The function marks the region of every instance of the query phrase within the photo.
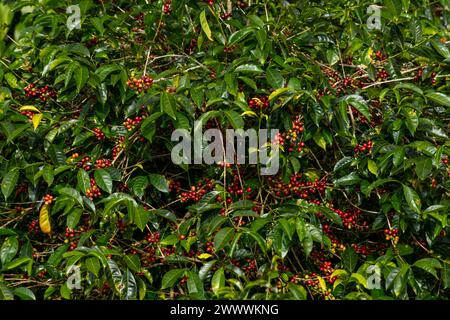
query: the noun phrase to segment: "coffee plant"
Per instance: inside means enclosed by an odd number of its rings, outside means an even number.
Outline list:
[[[433,1],[405,0],[366,1],[176,0],[73,0],[4,1],[0,5],[0,299],[316,299],[446,299],[450,297],[450,163],[450,3],[446,0]],[[171,159],[174,129],[192,130],[199,119],[205,128],[232,129],[280,129],[272,143],[280,147],[280,167],[277,175],[261,175],[259,164],[201,163],[175,165]]]

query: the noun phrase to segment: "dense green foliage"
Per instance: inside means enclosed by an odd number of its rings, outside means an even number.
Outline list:
[[[43,0],[0,3],[0,299],[447,299],[450,293],[449,197],[450,67],[449,32],[450,10],[448,1],[388,0],[381,2],[381,30],[368,28],[370,1],[317,1],[225,0],[207,1]],[[176,127],[192,130],[196,119],[203,119],[207,128],[278,128],[281,133],[277,141],[282,146],[279,175],[261,176],[257,165],[174,165],[171,160],[171,133]],[[77,11],[66,11],[69,5],[80,5],[81,28],[69,29],[67,23]],[[66,281],[75,267],[79,267],[82,289],[72,288]],[[379,275],[380,288],[371,286]]]

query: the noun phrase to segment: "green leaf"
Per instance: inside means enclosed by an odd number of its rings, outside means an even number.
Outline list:
[[[355,268],[357,264],[358,260],[358,255],[352,247],[347,247],[343,253],[342,254],[342,261],[345,268],[347,270],[350,272],[352,272]]]
[[[98,186],[103,190],[109,193],[112,193],[113,182],[109,172],[104,169],[97,169],[94,173],[94,178]]]
[[[371,115],[368,107],[366,102],[361,96],[357,95],[350,95],[344,98],[349,103],[363,115],[366,119],[371,120]]]
[[[213,42],[211,30],[209,26],[208,22],[206,18],[206,13],[204,9],[200,14],[200,22],[202,29],[206,35],[209,40]]]
[[[8,198],[14,190],[19,178],[19,170],[16,168],[7,172],[2,179],[1,190],[5,198],[6,201]]]
[[[87,270],[91,272],[96,276],[98,276],[100,269],[101,268],[100,263],[97,257],[88,257],[87,259],[86,257],[85,263],[84,261]]]
[[[78,173],[77,174],[77,187],[81,192],[86,193],[86,189],[90,189],[90,181],[89,174],[83,169],[79,169]]]
[[[223,267],[220,267],[214,274],[211,281],[211,287],[212,291],[216,294],[220,291],[219,290],[225,286],[225,276]]]
[[[6,286],[1,283],[0,284],[0,300],[14,300],[14,296],[10,289],[6,287]]]
[[[2,265],[4,265],[10,262],[14,257],[17,253],[19,248],[19,243],[17,238],[12,236],[11,237],[7,237],[3,243],[0,249],[0,258]]]
[[[335,212],[327,207],[323,206],[315,206],[315,210],[316,209],[320,212],[328,219],[334,223],[338,225],[342,226],[342,218]]]
[[[10,88],[14,89],[19,88],[17,78],[13,75],[15,74],[10,73],[6,73],[4,76],[5,79],[10,87]]]
[[[20,266],[26,263],[32,263],[32,259],[27,257],[20,257],[4,265],[3,268],[5,270],[10,270]]]
[[[139,255],[134,254],[136,255],[127,254],[129,255],[125,255],[124,260],[130,270],[131,269],[132,271],[139,272],[141,269],[141,262],[139,256]]]
[[[162,192],[167,193],[169,192],[168,187],[168,182],[164,176],[159,174],[150,174],[149,176],[149,180],[152,185],[158,190]]]
[[[296,223],[296,231],[301,244],[302,244],[303,249],[306,257],[308,257],[312,251],[313,247],[313,242],[311,234],[308,230],[307,225],[303,219],[299,218]]]
[[[244,121],[242,117],[238,112],[231,110],[225,110],[224,113],[230,122],[234,129],[239,129],[244,128]]]
[[[285,81],[280,71],[277,70],[272,68],[273,69],[268,69],[266,72],[266,79],[268,83],[272,88],[276,89],[284,87]]]
[[[257,233],[250,230],[247,230],[246,233],[247,234],[251,236],[258,244],[259,247],[263,253],[264,254],[266,254],[267,250],[266,242],[262,236],[261,236]]]
[[[302,286],[291,283],[289,283],[288,287],[290,292],[291,292],[295,300],[307,300],[307,294],[306,289]]]
[[[411,83],[400,83],[395,86],[394,89],[406,89],[414,92],[420,94],[418,95],[423,95],[423,90],[418,87],[415,85]]]
[[[147,177],[143,176],[137,176],[130,180],[128,184],[131,189],[136,196],[140,198],[142,198],[145,193],[145,189],[146,189],[148,185],[148,181]]]
[[[447,289],[450,288],[450,264],[446,262],[447,263],[443,263],[442,273],[443,289]]]
[[[349,174],[338,179],[334,180],[334,184],[337,185],[344,186],[353,185],[360,181],[360,178],[356,172],[353,172]]]
[[[214,240],[214,244],[216,248],[217,251],[223,249],[231,240],[234,236],[235,234],[235,230],[230,227],[226,227],[222,229],[215,235]]]
[[[79,192],[76,190],[72,188],[68,187],[65,187],[58,190],[59,193],[70,197],[77,201],[80,205],[81,206],[83,207],[83,200]]]
[[[203,283],[199,277],[197,273],[191,270],[188,274],[187,277],[188,277],[187,282],[187,286],[189,293],[193,298],[198,299],[204,299],[205,292],[204,291]]]
[[[88,79],[89,75],[89,71],[87,67],[83,66],[79,66],[81,67],[76,68],[74,72],[74,76],[77,88],[77,93],[81,92],[80,91],[86,83]]]
[[[36,298],[33,292],[29,289],[25,287],[20,287],[13,290],[13,293],[22,300],[36,300]]]
[[[414,266],[422,269],[433,275],[438,280],[438,276],[436,270],[442,268],[441,264],[437,259],[433,258],[424,258],[415,262],[413,265]]]
[[[43,171],[43,176],[44,180],[47,184],[49,186],[53,183],[54,179],[54,175],[53,166],[49,165],[45,165]]]
[[[228,46],[232,46],[243,40],[245,38],[250,34],[254,32],[254,29],[250,27],[246,27],[244,28],[239,30],[235,32],[229,37],[228,42]]]
[[[428,157],[420,157],[415,160],[415,170],[417,175],[420,180],[424,180],[428,178],[431,172],[432,168],[432,159]]]
[[[145,228],[147,224],[150,217],[150,212],[141,207],[137,207],[134,211],[133,221],[140,230],[143,231]]]
[[[439,104],[448,107],[450,107],[450,98],[446,95],[442,93],[438,92],[430,92],[426,94],[426,97]]]
[[[165,113],[175,120],[176,120],[176,116],[175,112],[176,108],[176,102],[172,94],[166,92],[161,93],[160,102],[161,112]]]
[[[120,285],[121,283],[121,299],[126,300],[132,300],[136,299],[137,291],[138,290],[136,280],[133,275],[129,269],[126,269],[126,271],[123,276]]]
[[[186,271],[186,269],[173,269],[164,274],[164,275],[162,279],[162,285],[161,289],[163,290],[165,289],[174,287],[177,282],[185,275]]]
[[[368,169],[372,174],[377,175],[378,170],[378,166],[377,166],[376,162],[370,159],[368,161]]]
[[[262,73],[263,71],[261,68],[253,64],[245,64],[238,66],[235,70],[235,72],[239,72]]]
[[[407,203],[410,208],[414,211],[419,214],[421,213],[421,201],[419,197],[415,191],[411,188],[405,185],[403,185],[403,192]]]
[[[325,139],[321,133],[320,131],[317,131],[315,135],[313,137],[314,142],[320,147],[324,150],[326,151],[326,143]]]
[[[66,224],[68,228],[73,229],[77,226],[81,217],[82,211],[82,209],[78,208],[76,208],[71,210],[67,216]]]

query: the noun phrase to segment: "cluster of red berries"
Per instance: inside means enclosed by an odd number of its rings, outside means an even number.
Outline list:
[[[90,157],[86,156],[87,157],[82,158],[80,162],[78,163],[78,167],[82,167],[85,171],[89,171],[91,168],[91,166],[90,161],[91,161]]]
[[[94,134],[97,139],[97,140],[101,141],[105,139],[105,134],[100,130],[102,129],[96,128],[93,129]]]
[[[207,178],[203,181],[199,181],[196,186],[191,186],[190,191],[184,192],[181,193],[179,197],[181,202],[184,203],[189,201],[198,202],[206,193],[214,189],[214,184],[212,180],[208,178]]]
[[[127,80],[127,85],[130,89],[138,91],[138,93],[140,93],[147,90],[152,87],[153,83],[153,79],[151,77],[147,76],[142,76],[141,78],[137,78],[131,77],[131,78]]]
[[[169,15],[172,11],[171,4],[172,0],[166,0],[163,6],[163,10],[164,14]]]
[[[352,248],[354,249],[356,253],[361,254],[367,256],[372,253],[379,249],[377,248],[369,248],[369,246],[365,245],[351,244]]]
[[[206,252],[210,253],[214,253],[214,251],[215,251],[213,242],[209,242],[211,241],[207,242],[206,243]]]
[[[334,208],[330,208],[341,217],[343,225],[346,229],[351,229],[355,227],[359,230],[368,230],[369,228],[367,221],[363,221],[360,223],[358,223],[359,218],[362,212],[360,209],[350,209],[346,211],[343,211],[339,209]]]
[[[144,31],[145,27],[144,20],[144,13],[142,12],[135,16],[134,18],[135,22],[135,26],[131,29],[133,32],[140,32]]]
[[[117,140],[115,146],[113,147],[112,154],[113,159],[116,159],[121,151],[125,149],[125,138],[124,136],[120,136]]]
[[[35,220],[33,220],[29,223],[28,228],[29,233],[31,233],[38,234],[40,231],[39,222],[36,218]]]
[[[227,46],[223,48],[225,54],[226,53],[231,53],[235,50],[235,46],[227,47]]]
[[[56,96],[56,91],[55,91],[47,85],[39,88],[34,86],[36,85],[32,83],[25,87],[24,90],[26,94],[26,97],[39,99],[44,102],[51,98],[55,98]]]
[[[373,142],[370,140],[366,141],[368,142],[361,144],[363,145],[358,144],[355,146],[354,151],[355,155],[357,156],[361,154],[369,155],[371,153],[373,146]]]
[[[122,233],[126,230],[127,225],[126,222],[121,219],[119,219],[116,224],[118,230]]]
[[[93,36],[95,37],[93,37],[87,41],[86,46],[87,47],[89,48],[94,46],[98,44],[99,41],[98,41],[97,37]]]
[[[423,75],[423,68],[419,68],[416,73],[413,80],[415,82],[419,82],[421,79]]]
[[[432,85],[435,85],[437,81],[436,76],[437,78],[437,74],[436,72],[432,72],[430,76],[430,80]]]
[[[185,49],[186,53],[191,54],[192,54],[197,46],[198,42],[197,39],[194,38],[190,40],[189,46]]]
[[[74,237],[80,232],[74,230],[67,227],[65,231],[65,235],[66,239],[65,238],[64,243],[70,243],[70,245],[69,250],[71,251],[77,248],[78,246],[78,240],[74,239]]]
[[[330,276],[334,271],[334,267],[333,269],[332,264],[330,261],[324,261],[320,264],[319,269],[319,270],[325,274],[326,276]]]
[[[112,166],[112,164],[111,160],[107,159],[99,159],[95,161],[96,168],[99,169],[106,168]]]
[[[326,179],[316,179],[313,181],[304,181],[302,174],[298,173],[290,177],[289,183],[284,183],[280,178],[268,177],[267,179],[271,190],[275,191],[275,196],[280,197],[285,197],[292,196],[305,199],[309,198],[313,194],[323,193],[326,188]]]
[[[180,181],[172,180],[169,183],[168,190],[169,188],[169,192],[172,192],[179,193],[179,192],[181,188],[181,183]]]
[[[450,159],[446,158],[442,160],[442,162],[447,168],[447,173],[450,177],[450,167],[448,166],[449,164],[449,160]]]
[[[243,1],[239,0],[236,2],[236,3],[239,8],[241,9],[245,9],[247,7],[247,3]]]
[[[247,193],[247,198],[251,198],[249,194],[253,191],[251,187],[245,187],[245,185],[241,185],[241,180],[239,175],[238,170],[233,170],[232,175],[233,176],[232,181],[227,187],[227,191],[232,195],[241,196],[245,193]]]
[[[144,238],[147,242],[151,244],[155,244],[160,242],[160,233],[148,233]]]
[[[283,134],[278,133],[274,139],[273,143],[282,146],[287,146],[287,150],[290,154],[295,151],[301,153],[305,145],[305,144],[302,140],[301,136],[304,130],[303,123],[298,115],[292,123],[292,128],[286,132],[282,133]]]
[[[43,199],[45,204],[48,205],[49,205],[54,201],[54,197],[52,195],[48,194],[46,195],[45,195]]]
[[[220,16],[222,20],[229,20],[227,19],[231,18],[232,14],[232,12],[226,12],[224,13]]]
[[[256,272],[257,270],[256,260],[254,259],[246,258],[247,265],[242,267],[242,269],[245,273],[250,274],[248,273]]]
[[[86,191],[86,196],[91,200],[92,200],[101,196],[102,194],[98,187],[97,186],[95,179],[91,178],[90,181],[90,189],[89,187]]]
[[[212,6],[213,5],[215,0],[207,0],[205,1],[209,4],[208,5]]]
[[[146,246],[148,247],[144,248],[145,253],[141,255],[141,261],[144,267],[147,267],[152,264],[156,261],[156,255],[155,257],[156,250],[155,248],[151,246]]]
[[[248,105],[251,109],[254,109],[259,108],[257,109],[268,108],[269,106],[269,100],[267,96],[263,96],[259,97],[254,97],[250,99],[249,98]]]
[[[394,229],[384,229],[385,239],[389,241],[389,240],[393,240],[395,244],[396,243],[397,243],[399,239],[398,234],[398,229],[394,228]]]
[[[21,111],[23,112],[19,112],[23,115],[27,117],[28,117],[29,120],[32,120],[34,115],[35,115],[35,113],[31,111]]]
[[[389,78],[389,74],[385,69],[381,69],[381,70],[377,72],[376,78],[380,81],[383,81],[388,79]]]
[[[333,91],[337,95],[343,94],[348,91],[353,92],[355,88],[359,88],[364,85],[363,81],[359,79],[355,79],[351,77],[341,77],[339,72],[330,67],[321,67],[322,72],[328,79],[328,83],[331,89],[327,88],[318,91],[317,95],[319,99],[323,96],[331,94]]]
[[[142,121],[143,119],[144,118],[140,116],[136,116],[134,119],[128,118],[126,119],[124,123],[123,123],[127,130],[130,131],[134,130],[138,124],[139,125]]]
[[[160,251],[162,255],[162,257],[160,259],[161,262],[164,262],[165,257],[175,254],[176,250],[175,246],[170,246],[172,247],[162,247],[161,246]]]
[[[373,55],[374,57],[373,58],[378,60],[381,61],[386,60],[387,58],[387,56],[383,54],[380,50],[377,50]]]

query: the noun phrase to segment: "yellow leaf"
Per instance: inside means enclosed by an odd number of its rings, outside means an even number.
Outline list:
[[[367,53],[369,57],[371,64],[373,61],[372,57],[374,50],[373,52],[373,48],[369,48],[368,53]]]
[[[23,111],[31,111],[40,113],[39,108],[38,110],[35,106],[29,105],[25,105],[27,106],[23,106],[18,110],[22,112]]]
[[[272,100],[285,92],[291,90],[288,88],[280,88],[272,92],[269,96],[269,101],[273,101]]]
[[[325,292],[327,289],[326,284],[323,278],[319,276],[317,278],[319,282],[319,285],[322,291]]]
[[[253,117],[257,117],[257,114],[253,111],[246,111],[242,113],[241,116],[245,116],[248,115]]]
[[[32,121],[34,129],[36,129],[39,125],[42,119],[43,115],[40,113],[33,115]]]
[[[203,253],[199,255],[198,254],[198,258],[204,260],[209,258],[213,256],[212,255],[207,253]]]
[[[51,233],[51,229],[49,213],[49,206],[46,204],[45,204],[41,207],[39,217],[39,224],[42,232],[46,234],[47,234]]]

